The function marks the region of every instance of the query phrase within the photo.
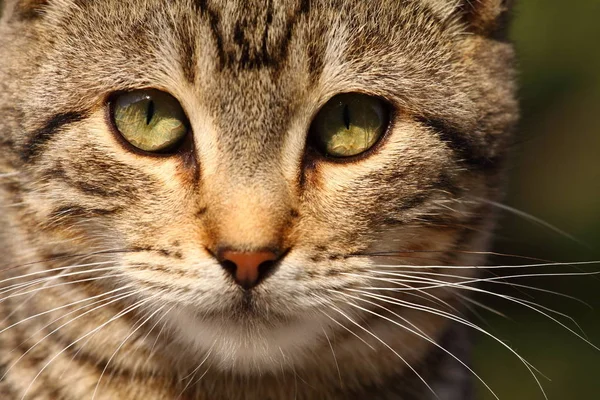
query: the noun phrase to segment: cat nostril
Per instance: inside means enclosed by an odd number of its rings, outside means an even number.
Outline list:
[[[223,268],[233,276],[235,276],[237,266],[236,265],[234,262],[227,260],[224,260],[220,261],[220,263]]]
[[[243,288],[247,290],[253,288],[271,273],[275,268],[278,257],[275,252],[269,250],[250,252],[241,252],[230,250],[225,250],[220,253],[219,261],[222,267],[231,274],[235,281]]]

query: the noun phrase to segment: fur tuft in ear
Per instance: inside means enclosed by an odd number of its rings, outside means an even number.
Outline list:
[[[480,34],[498,39],[506,39],[512,6],[513,0],[462,0],[462,4],[461,11],[466,21],[475,33]]]

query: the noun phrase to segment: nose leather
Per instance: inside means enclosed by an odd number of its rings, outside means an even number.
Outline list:
[[[225,250],[221,256],[222,262],[228,262],[235,265],[235,271],[231,271],[235,281],[246,290],[254,286],[259,282],[261,275],[268,271],[261,271],[261,266],[268,267],[265,269],[269,269],[271,263],[277,259],[277,255],[273,252],[268,250],[249,252],[242,252],[229,250]]]

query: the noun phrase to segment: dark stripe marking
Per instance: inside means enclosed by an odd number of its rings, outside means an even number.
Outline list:
[[[196,0],[194,4],[198,12],[205,15],[208,19],[217,50],[219,61],[219,68],[222,69],[227,66],[231,68],[250,69],[265,67],[273,67],[282,63],[287,57],[291,40],[295,26],[300,17],[310,11],[310,0],[303,0],[295,12],[285,23],[286,28],[281,41],[274,47],[275,51],[269,52],[268,47],[269,26],[273,21],[273,7],[272,2],[268,3],[265,23],[265,27],[259,48],[253,48],[250,42],[245,36],[244,30],[248,21],[237,21],[234,26],[233,39],[237,49],[231,50],[226,50],[223,41],[224,36],[221,31],[219,13],[209,7],[206,0]],[[238,60],[237,51],[241,53]]]
[[[86,208],[79,205],[69,205],[65,206],[62,206],[54,209],[49,213],[50,225],[54,224],[53,220],[61,218],[73,218],[92,217],[96,217],[109,216],[120,212],[123,210],[119,207],[115,207],[107,209],[101,208]]]
[[[173,251],[169,249],[163,248],[157,248],[149,246],[136,246],[131,248],[131,252],[151,252],[158,253],[165,257],[170,257],[178,259],[183,259],[183,254],[178,250]]]
[[[47,142],[64,126],[83,120],[88,115],[83,112],[68,112],[66,113],[59,113],[50,118],[43,127],[32,133],[30,139],[25,144],[21,152],[21,159],[26,162],[30,162],[40,154],[46,142]]]
[[[217,48],[217,53],[219,60],[219,64],[222,68],[225,63],[225,55],[222,37],[220,33],[220,18],[217,12],[208,7],[207,0],[196,0],[194,3],[197,12],[201,13],[207,17],[214,41]]]
[[[92,184],[88,181],[83,180],[79,181],[75,180],[68,176],[62,166],[58,166],[51,169],[44,171],[44,176],[51,180],[59,180],[84,194],[92,196],[107,197],[105,198],[112,197],[127,196],[129,193],[121,191],[116,187],[112,187],[110,188]]]
[[[185,31],[181,33],[180,44],[181,63],[183,75],[190,83],[195,84],[197,70],[196,72],[197,51],[195,37],[195,35],[189,31],[186,26]]]
[[[439,138],[461,158],[461,161],[470,166],[481,170],[496,169],[501,164],[502,158],[497,156],[491,158],[487,156],[481,144],[469,139],[467,135],[461,132],[444,120],[419,117],[417,120],[435,131]]]

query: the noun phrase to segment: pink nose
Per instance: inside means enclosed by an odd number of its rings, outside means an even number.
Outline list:
[[[250,252],[241,252],[228,250],[222,252],[220,259],[221,264],[227,271],[231,273],[234,279],[239,285],[245,289],[249,289],[255,286],[272,270],[275,265],[274,261],[278,258],[276,254],[269,250]]]

